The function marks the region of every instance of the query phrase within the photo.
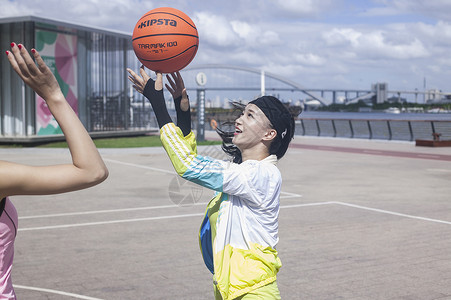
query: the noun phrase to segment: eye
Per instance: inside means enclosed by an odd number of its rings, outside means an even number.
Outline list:
[[[255,117],[251,114],[253,113],[248,113],[247,116],[253,118]]]

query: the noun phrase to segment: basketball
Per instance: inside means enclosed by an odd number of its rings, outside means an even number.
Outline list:
[[[135,53],[139,61],[150,70],[162,73],[169,73],[179,71],[188,65],[193,59],[197,52],[199,41],[197,29],[194,23],[186,14],[179,10],[168,7],[162,7],[151,10],[142,16],[138,21],[135,26],[132,37],[132,45]]]

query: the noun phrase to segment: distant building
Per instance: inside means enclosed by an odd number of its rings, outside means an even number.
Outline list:
[[[149,127],[149,121],[142,112],[147,111],[150,116],[150,107],[142,102],[138,104],[140,96],[129,88],[126,67],[138,69],[138,62],[131,47],[131,35],[129,34],[94,28],[31,16],[0,19],[0,44],[9,46],[11,42],[21,43],[29,50],[33,48],[37,49],[56,77],[66,98],[84,125],[90,133],[95,132],[125,131],[138,128],[144,129]],[[48,110],[44,100],[37,95],[28,87],[24,88],[23,82],[9,65],[6,55],[1,55],[0,108],[0,141],[30,141],[62,137],[60,128]]]
[[[378,104],[383,103],[387,101],[387,97],[388,85],[387,83],[375,83],[377,84],[372,84],[372,90],[375,94],[375,103]]]
[[[427,91],[425,95],[425,101],[428,103],[440,102],[442,99],[442,94],[440,90],[435,89],[431,89]]]

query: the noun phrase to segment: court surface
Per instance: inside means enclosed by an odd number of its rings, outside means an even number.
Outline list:
[[[278,275],[278,283],[283,299],[451,299],[451,148],[433,148],[415,147],[414,143],[339,139],[296,137],[292,146],[279,164],[283,179],[279,227],[280,241],[277,248],[283,265]],[[211,191],[180,180],[174,173],[169,160],[161,148],[136,149],[101,149],[102,154],[110,170],[110,176],[103,184],[86,190],[59,195],[45,196],[17,196],[11,198],[19,213],[19,230],[16,242],[13,278],[18,299],[213,299],[212,276],[204,265],[199,250],[197,235],[206,204],[212,196]],[[71,161],[67,150],[61,149],[0,149],[1,159],[36,165]],[[220,157],[219,147],[199,147],[199,153]]]

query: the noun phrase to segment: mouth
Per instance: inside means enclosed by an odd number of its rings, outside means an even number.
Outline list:
[[[243,132],[237,127],[235,127],[235,131],[234,134],[235,136]]]

